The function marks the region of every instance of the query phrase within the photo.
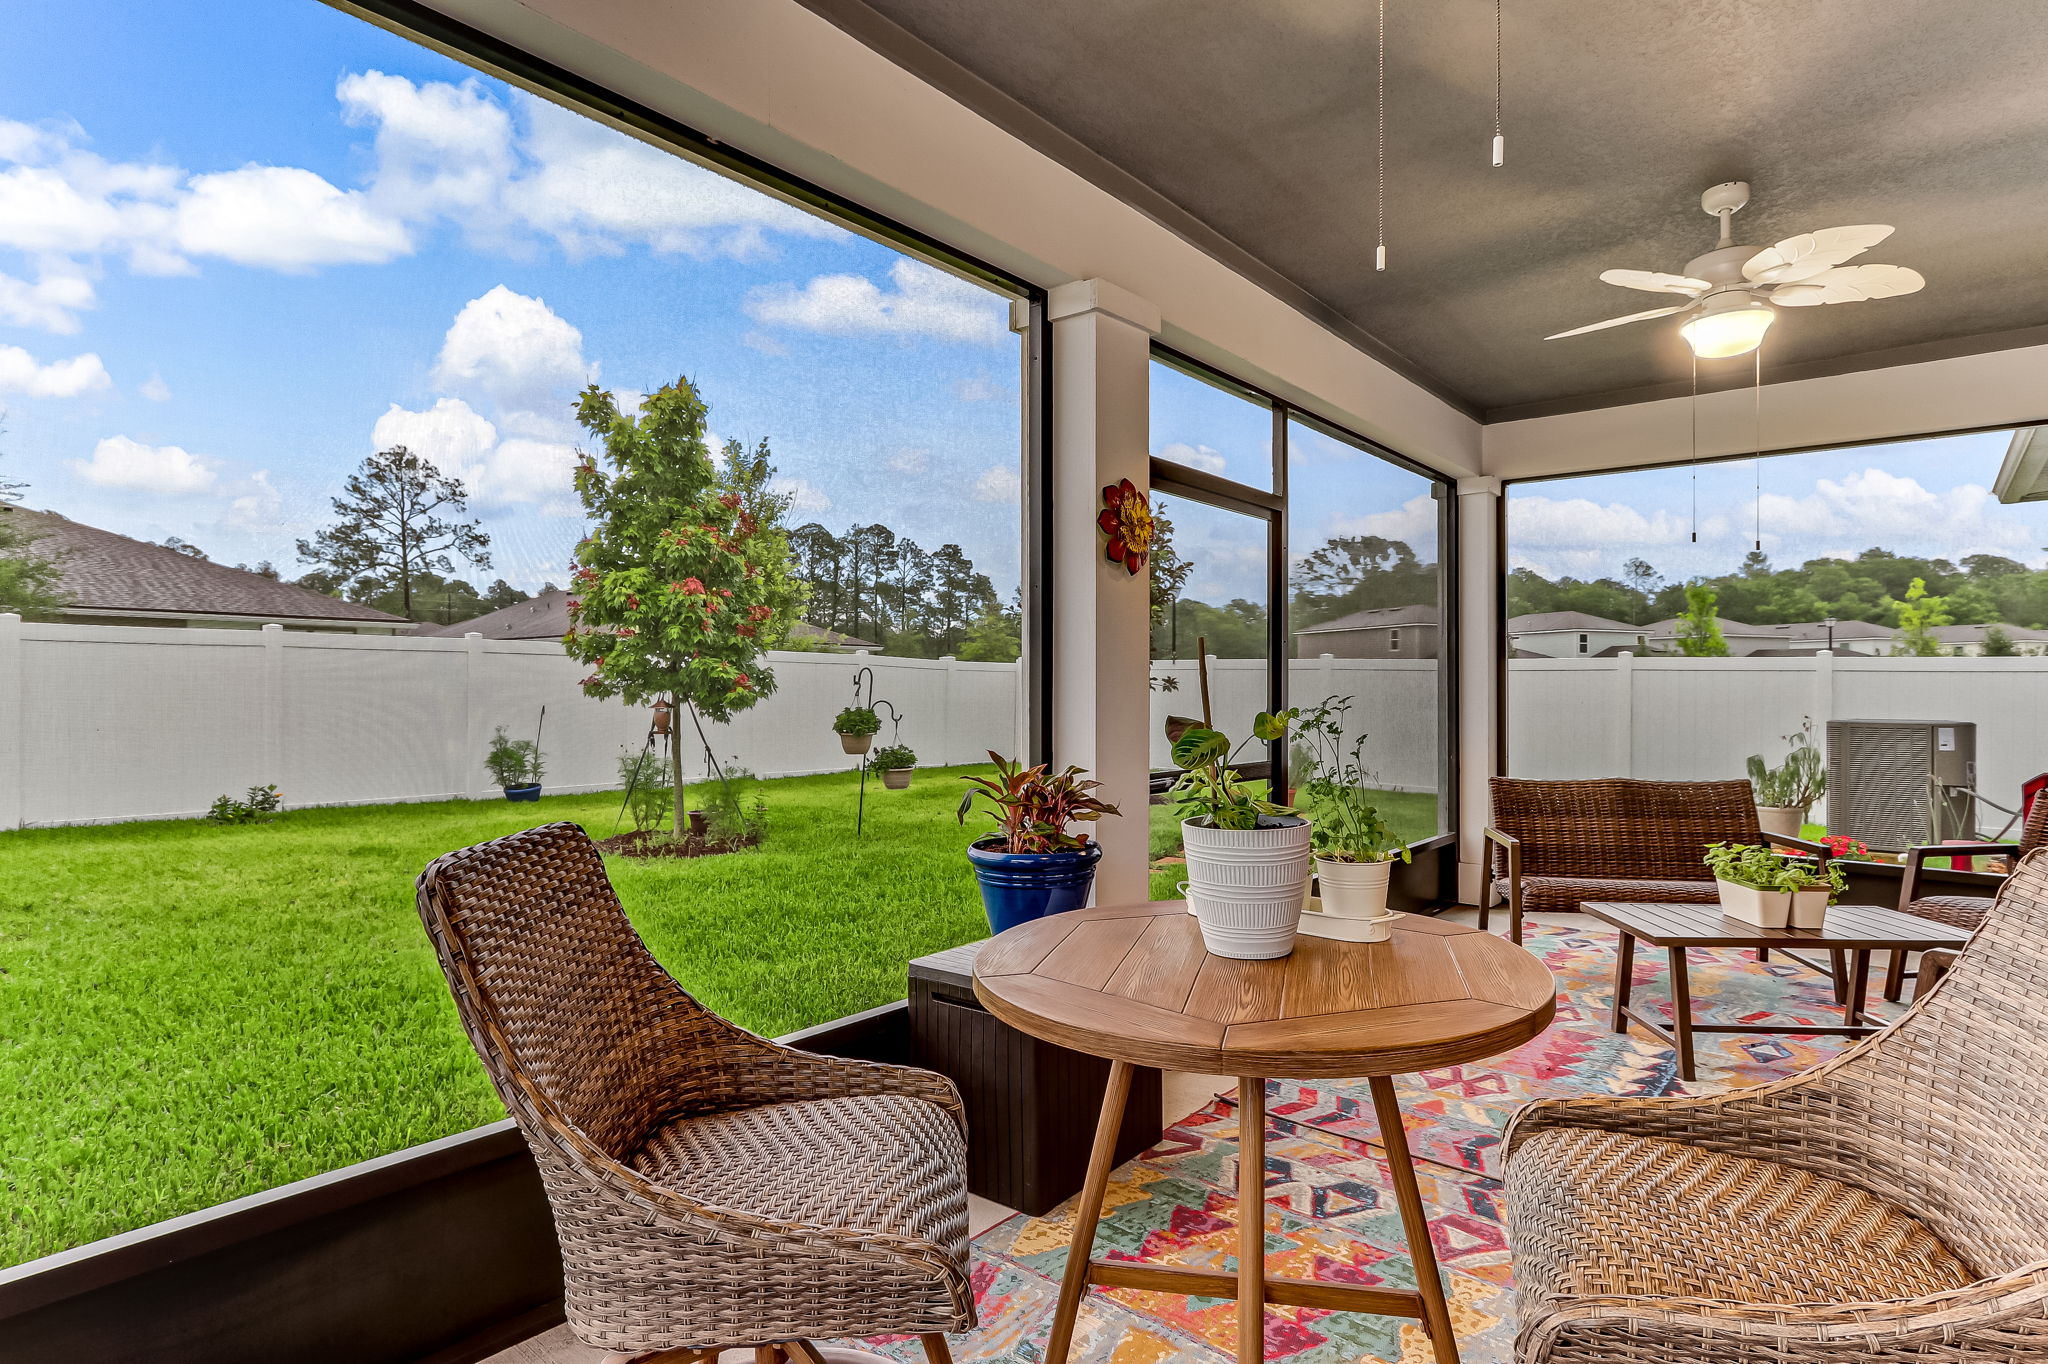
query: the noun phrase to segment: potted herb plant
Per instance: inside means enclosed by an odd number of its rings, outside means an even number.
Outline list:
[[[975,870],[988,920],[995,932],[1086,904],[1102,849],[1085,832],[1069,833],[1070,824],[1092,822],[1121,811],[1091,794],[1101,785],[1073,766],[1055,775],[1043,764],[1027,768],[992,751],[988,754],[997,771],[995,777],[967,776],[971,788],[961,800],[956,817],[964,823],[977,797],[987,801],[998,831],[973,841],[966,852]]]
[[[917,755],[907,746],[898,744],[878,748],[870,758],[870,765],[880,771],[885,788],[899,790],[908,788],[917,763]]]
[[[839,735],[844,753],[857,756],[866,754],[880,726],[879,717],[874,709],[862,705],[843,708],[834,721],[831,728]]]
[[[1812,742],[1812,723],[1809,717],[1798,732],[1784,737],[1789,750],[1781,766],[1769,768],[1761,755],[1751,755],[1747,761],[1747,770],[1753,789],[1761,831],[1787,837],[1799,837],[1811,806],[1825,794],[1827,777],[1823,754]]]
[[[1715,873],[1722,910],[1729,916],[1767,928],[1818,928],[1823,926],[1828,904],[1847,882],[1845,872],[1831,861],[1783,856],[1762,845],[1715,843],[1707,846],[1704,861]]]
[[[1376,922],[1377,926],[1365,940],[1382,941],[1389,936],[1387,903],[1392,863],[1410,861],[1410,850],[1385,821],[1368,794],[1372,776],[1363,763],[1366,734],[1346,743],[1343,731],[1353,697],[1330,697],[1299,720],[1297,749],[1305,779],[1296,790],[1312,818],[1310,835],[1322,912],[1332,917]]]
[[[537,801],[540,795],[544,766],[537,741],[509,738],[504,727],[500,725],[495,733],[484,764],[509,801]]]

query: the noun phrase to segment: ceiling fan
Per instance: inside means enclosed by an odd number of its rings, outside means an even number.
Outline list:
[[[1634,322],[1682,314],[1693,314],[1679,329],[1697,357],[1721,358],[1745,354],[1759,347],[1774,318],[1774,307],[1813,306],[1893,297],[1919,291],[1926,282],[1914,269],[1884,264],[1844,264],[1892,234],[1892,226],[1876,224],[1836,227],[1791,237],[1765,248],[1734,244],[1731,218],[1749,201],[1750,185],[1737,181],[1712,186],[1701,195],[1701,208],[1721,222],[1718,246],[1688,262],[1682,274],[1615,269],[1599,275],[1604,282],[1638,290],[1685,296],[1685,302],[1562,331],[1544,339],[1561,339]]]

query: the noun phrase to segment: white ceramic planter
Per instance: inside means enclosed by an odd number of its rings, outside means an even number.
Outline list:
[[[1309,821],[1289,816],[1276,821],[1273,826],[1244,830],[1215,829],[1186,820],[1181,824],[1187,861],[1189,906],[1198,920],[1207,950],[1217,956],[1249,961],[1285,957],[1293,948],[1307,893],[1311,855]]]
[[[1759,805],[1757,809],[1759,827],[1764,834],[1798,838],[1805,822],[1807,812],[1805,807],[1767,807]]]
[[[872,734],[843,734],[839,735],[843,751],[849,755],[865,755],[869,750],[873,738]]]
[[[1316,857],[1314,862],[1323,913],[1332,917],[1363,920],[1379,917],[1386,912],[1392,863],[1386,860],[1371,862],[1345,862]]]
[[[1824,886],[1819,889],[1793,892],[1789,921],[1791,927],[1803,929],[1818,929],[1823,928],[1832,893],[1829,888]]]
[[[1785,892],[1766,892],[1717,878],[1720,904],[1725,915],[1766,928],[1784,928],[1788,926],[1792,896]]]

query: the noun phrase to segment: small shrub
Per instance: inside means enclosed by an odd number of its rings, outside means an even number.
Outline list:
[[[668,763],[659,755],[649,750],[635,755],[622,755],[619,764],[620,779],[627,792],[626,803],[635,830],[644,833],[660,828],[673,814],[673,782]]]
[[[763,841],[768,829],[767,809],[759,778],[747,768],[734,764],[727,764],[721,776],[699,786],[705,800],[706,832],[708,840],[737,846]]]
[[[906,745],[893,745],[878,749],[870,757],[870,765],[878,770],[889,770],[913,768],[918,764],[917,755]]]
[[[275,784],[251,786],[241,800],[224,793],[216,798],[204,819],[210,822],[232,825],[273,822],[281,809],[282,796]]]
[[[504,727],[500,725],[496,730],[484,764],[500,787],[509,788],[539,783],[544,773],[544,764],[536,741],[509,738]]]

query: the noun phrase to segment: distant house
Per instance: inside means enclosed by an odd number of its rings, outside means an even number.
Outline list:
[[[1507,638],[1515,656],[1560,658],[1609,657],[1623,649],[1640,654],[1650,653],[1645,633],[1647,629],[1576,610],[1523,614],[1507,620]]]
[[[482,616],[448,625],[419,627],[417,635],[459,638],[473,632],[490,639],[512,640],[559,639],[571,629],[567,608],[569,593],[556,587],[523,602],[512,604]],[[800,621],[791,629],[792,638],[807,641],[812,648],[841,653],[881,649],[879,644]]]
[[[65,624],[254,629],[273,622],[291,630],[390,635],[413,632],[413,623],[388,613],[153,544],[78,523],[52,512],[13,508],[3,513],[37,536],[33,552],[57,561],[60,574],[57,590],[70,603],[57,614]]]
[[[1951,653],[1962,656],[1981,656],[1985,634],[1995,626],[1988,624],[1938,626],[1928,632],[1949,649]],[[2023,654],[2037,655],[2048,651],[2048,631],[2007,624],[1996,625]]]
[[[1296,632],[1298,657],[1315,657],[1326,654],[1339,658],[1358,659],[1404,658],[1433,659],[1438,656],[1439,612],[1433,604],[1362,610]]]

